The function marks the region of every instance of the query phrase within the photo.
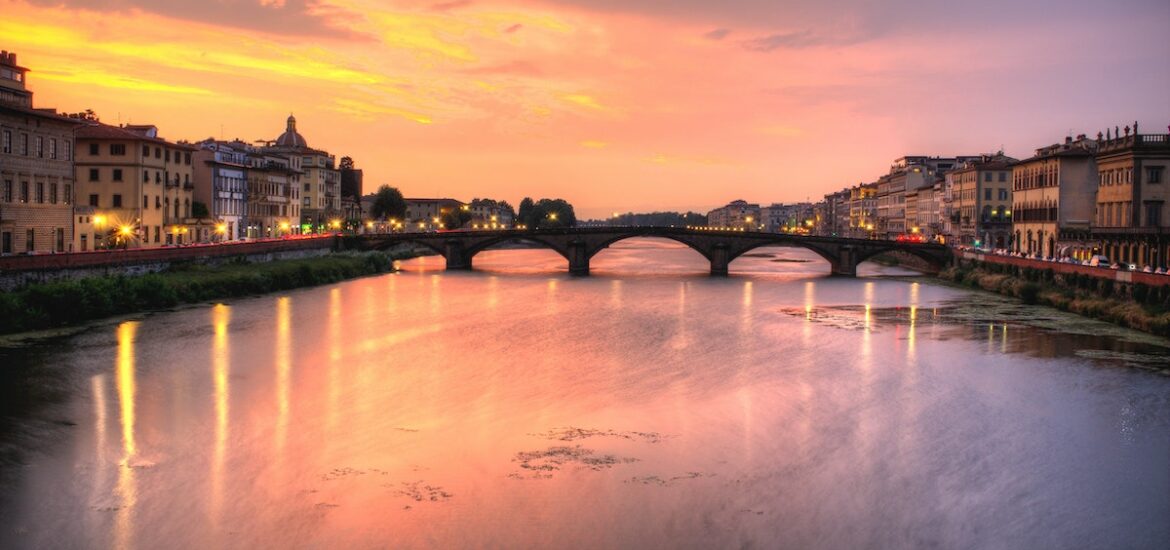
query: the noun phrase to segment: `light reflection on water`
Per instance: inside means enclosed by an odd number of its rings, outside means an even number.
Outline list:
[[[476,258],[477,273],[444,273],[435,257],[403,263],[402,273],[95,327],[35,361],[68,366],[59,376],[87,381],[62,402],[28,412],[21,425],[34,426],[39,417],[70,419],[44,446],[30,451],[12,489],[0,498],[0,547],[118,547],[729,547],[1159,547],[1170,538],[1170,379],[1124,366],[1129,358],[1166,353],[1153,343],[1032,328],[1022,321],[964,322],[964,308],[989,308],[967,292],[904,279],[826,279],[827,264],[802,250],[768,249],[732,263],[733,278],[708,279],[703,258],[680,246],[647,240],[621,243],[595,257],[592,278],[567,277],[563,259],[545,250],[486,251]],[[869,275],[898,271],[865,265]]]

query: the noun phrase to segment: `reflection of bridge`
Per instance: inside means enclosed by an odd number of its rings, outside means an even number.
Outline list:
[[[712,275],[727,275],[730,262],[752,249],[763,246],[787,246],[807,248],[827,260],[834,275],[855,276],[858,265],[867,259],[886,252],[903,252],[921,259],[934,269],[941,269],[951,260],[950,250],[943,245],[770,233],[726,231],[711,231],[668,227],[603,227],[554,229],[488,231],[456,231],[437,233],[404,233],[364,235],[350,240],[356,247],[366,249],[383,249],[400,244],[413,243],[435,251],[446,259],[447,269],[471,269],[473,257],[480,251],[510,241],[530,241],[552,249],[568,260],[570,274],[588,275],[590,258],[617,241],[637,237],[657,237],[675,240],[697,251],[710,261]]]

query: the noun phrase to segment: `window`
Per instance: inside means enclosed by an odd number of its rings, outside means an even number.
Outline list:
[[[26,230],[26,251],[30,252],[34,250],[35,246],[35,234],[34,230],[30,228]]]
[[[112,180],[118,182],[123,181],[123,173],[122,169],[116,168],[112,170],[113,172]]]
[[[20,203],[29,203],[29,185],[27,181],[22,181],[20,189]]]
[[[94,182],[99,181],[99,170],[96,168],[90,168],[89,171],[89,181]]]
[[[1146,203],[1146,226],[1154,227],[1158,227],[1162,225],[1161,216],[1161,212],[1163,204],[1161,201],[1152,201]]]
[[[155,150],[155,158],[157,159],[161,159],[162,157],[162,150],[160,147],[156,147]]]
[[[184,164],[189,165],[191,165],[191,154],[191,152],[184,153]]]
[[[145,209],[149,207],[149,196],[145,195],[143,197],[143,208]]]
[[[142,154],[144,158],[149,157],[150,153],[150,147],[147,145],[143,145],[142,150]]]
[[[155,226],[154,229],[154,241],[155,243],[159,243],[161,239],[160,240],[161,230],[161,226]]]
[[[998,181],[1001,183],[1006,182],[1007,174],[1007,172],[999,172],[998,177]]]
[[[89,146],[89,153],[91,156],[95,156],[99,154],[99,144],[95,143],[90,143]]]
[[[143,171],[143,183],[149,183],[150,178],[149,177],[149,172],[145,171]]]
[[[2,136],[2,149],[3,153],[8,154],[12,154],[12,135],[10,130],[4,130]]]
[[[29,145],[28,134],[21,134],[21,155],[25,156],[29,156]]]
[[[55,182],[50,184],[49,199],[50,204],[58,204],[58,186]]]
[[[65,184],[63,190],[62,202],[65,204],[72,204],[72,188],[71,184]]]
[[[156,195],[155,198],[155,209],[160,209],[162,208],[161,199],[160,197]]]
[[[0,247],[0,253],[7,254],[11,254],[13,251],[13,244],[12,233],[5,231],[0,236],[0,240],[2,240],[2,247]]]
[[[72,142],[66,139],[63,143],[63,159],[68,161],[72,159]]]
[[[1159,166],[1154,167],[1147,167],[1146,182],[1150,184],[1159,184],[1163,182],[1162,173],[1163,175],[1163,167]]]
[[[55,138],[51,138],[49,142],[49,159],[57,159],[57,141]]]
[[[56,251],[60,253],[65,251],[64,236],[64,228],[57,228],[55,232],[56,234]]]
[[[984,200],[989,202],[992,198],[992,189],[990,188],[985,188],[984,191]]]
[[[126,145],[118,143],[116,144],[110,144],[109,149],[110,155],[117,156],[124,156],[126,153]]]
[[[1000,188],[998,191],[998,199],[1002,201],[1007,200],[1008,200],[1008,190],[1005,188]]]
[[[10,180],[5,180],[3,187],[3,201],[10,204],[13,200],[13,182]]]
[[[36,136],[35,144],[36,150],[36,156],[39,158],[44,158],[44,138],[41,136]]]
[[[36,182],[35,187],[35,196],[37,204],[42,204],[45,202],[44,183],[42,182]]]
[[[97,208],[99,205],[99,194],[89,194],[89,206]]]
[[[122,194],[114,194],[112,197],[112,206],[115,208],[122,208]]]

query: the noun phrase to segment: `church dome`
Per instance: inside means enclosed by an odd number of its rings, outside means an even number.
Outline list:
[[[286,131],[277,138],[275,144],[277,147],[298,148],[309,148],[303,136],[296,131],[296,118],[290,114],[287,120],[287,126]]]

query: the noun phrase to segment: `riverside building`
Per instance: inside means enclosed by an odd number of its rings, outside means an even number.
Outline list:
[[[1114,261],[1134,264],[1138,267],[1167,268],[1170,254],[1170,183],[1170,134],[1139,134],[1137,121],[1132,129],[1127,126],[1121,136],[1118,127],[1104,135],[1098,134],[1099,145],[1096,153],[1097,189],[1093,239],[1099,243],[1102,253]]]
[[[0,254],[66,252],[77,249],[73,227],[74,209],[73,130],[79,122],[56,114],[52,109],[33,108],[32,93],[26,86],[27,69],[18,65],[15,53],[0,50]]]
[[[194,185],[192,178],[194,147],[170,142],[159,137],[155,126],[113,126],[86,120],[76,131],[75,175],[77,182],[76,191],[83,204],[93,208],[94,247],[155,247],[170,244],[182,244],[194,241],[192,208]]]
[[[1064,142],[1037,149],[1034,156],[1015,163],[1012,168],[1012,249],[1017,252],[1042,257],[1071,257],[1084,258],[1091,254],[1094,246],[1090,239],[1090,224],[1095,214],[1098,176],[1095,155],[1099,143],[1081,134],[1074,139],[1068,136]]]

